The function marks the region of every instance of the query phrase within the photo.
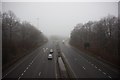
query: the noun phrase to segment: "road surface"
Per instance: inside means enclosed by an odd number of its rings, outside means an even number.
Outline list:
[[[41,47],[38,48],[34,51],[19,61],[18,62],[15,66],[10,68],[3,73],[3,80],[6,78],[17,78],[19,80],[23,78],[57,78],[56,60],[57,51],[56,50],[55,42],[51,41],[48,41],[46,44]],[[118,71],[115,70],[110,67],[106,64],[94,58],[87,55],[73,47],[72,47],[68,44],[64,43],[63,45],[62,41],[59,43],[61,51],[64,55],[66,60],[72,71],[75,76],[75,78],[118,78],[119,76]],[[48,60],[47,57],[50,49],[52,49],[54,50],[53,57],[54,55],[54,59],[52,60]]]
[[[58,44],[60,44],[60,47],[62,52],[65,57],[65,58],[68,63],[68,64],[70,67],[76,78],[119,78],[119,74],[118,70],[114,69],[111,68],[111,67],[104,63],[86,54],[85,54],[77,49],[71,46],[67,43],[63,44],[62,41]]]
[[[54,48],[55,50],[55,45],[54,47],[53,42],[50,41],[44,45],[43,46],[38,48],[29,55],[25,57],[21,60],[13,67],[11,68],[7,71],[3,73],[3,80],[6,78],[17,78],[18,80],[22,78],[56,78],[56,65],[55,63],[56,59],[55,61],[56,57],[56,54],[53,53],[53,60],[48,60],[48,57],[47,59],[49,52],[49,50],[52,49],[55,51]]]

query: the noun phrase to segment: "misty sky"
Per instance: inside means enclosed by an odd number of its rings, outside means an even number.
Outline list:
[[[6,2],[2,3],[2,8],[3,12],[5,11],[12,10],[21,21],[25,20],[36,26],[39,29],[46,35],[57,35],[69,37],[70,33],[76,24],[81,23],[85,23],[89,21],[89,20],[93,21],[98,20],[108,15],[112,15],[117,16],[118,14],[118,3],[116,2],[82,2],[41,2],[37,3],[33,2]],[[36,18],[39,18],[39,27],[38,24],[38,19]]]

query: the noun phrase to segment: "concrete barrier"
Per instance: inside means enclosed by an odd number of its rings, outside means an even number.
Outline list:
[[[66,68],[67,73],[69,78],[76,78],[76,77],[69,64],[68,63],[68,62],[65,57],[64,55],[65,54],[61,52],[61,57]]]
[[[61,57],[58,57],[58,63],[60,71],[61,78],[68,78],[68,77],[65,66]]]

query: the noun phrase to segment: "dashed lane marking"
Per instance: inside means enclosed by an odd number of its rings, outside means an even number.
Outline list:
[[[29,67],[25,68],[28,69],[28,68]]]
[[[17,79],[20,80],[21,76]]]
[[[111,76],[107,76],[110,78],[111,78]]]
[[[41,74],[41,72],[39,72],[39,77]]]
[[[20,74],[23,75],[25,73]]]
[[[85,69],[87,68],[83,67],[84,70],[87,70]]]
[[[106,75],[106,73],[104,72],[102,73]]]
[[[97,68],[96,65],[95,68]]]
[[[26,70],[23,71],[26,72]]]
[[[100,71],[101,71],[101,69],[97,69]]]

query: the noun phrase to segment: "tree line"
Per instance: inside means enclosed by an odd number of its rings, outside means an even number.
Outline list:
[[[20,57],[29,53],[26,53],[40,46],[47,41],[47,39],[43,34],[43,33],[28,22],[27,21],[23,21],[23,22],[18,19],[20,18],[16,18],[18,17],[11,11],[7,11],[9,12],[5,12],[1,14],[2,20],[2,62],[3,66]]]
[[[119,25],[120,25],[118,17],[112,16],[113,15],[108,15],[108,16],[103,18],[98,21],[90,21],[84,24],[80,23],[75,26],[71,33],[70,42],[70,44],[78,48],[83,50],[90,51],[92,54],[93,55],[97,56],[106,60],[115,64],[118,64],[118,60],[120,55],[118,51],[119,50],[118,47],[120,39],[119,36],[120,38],[119,32],[120,34],[120,29]]]

